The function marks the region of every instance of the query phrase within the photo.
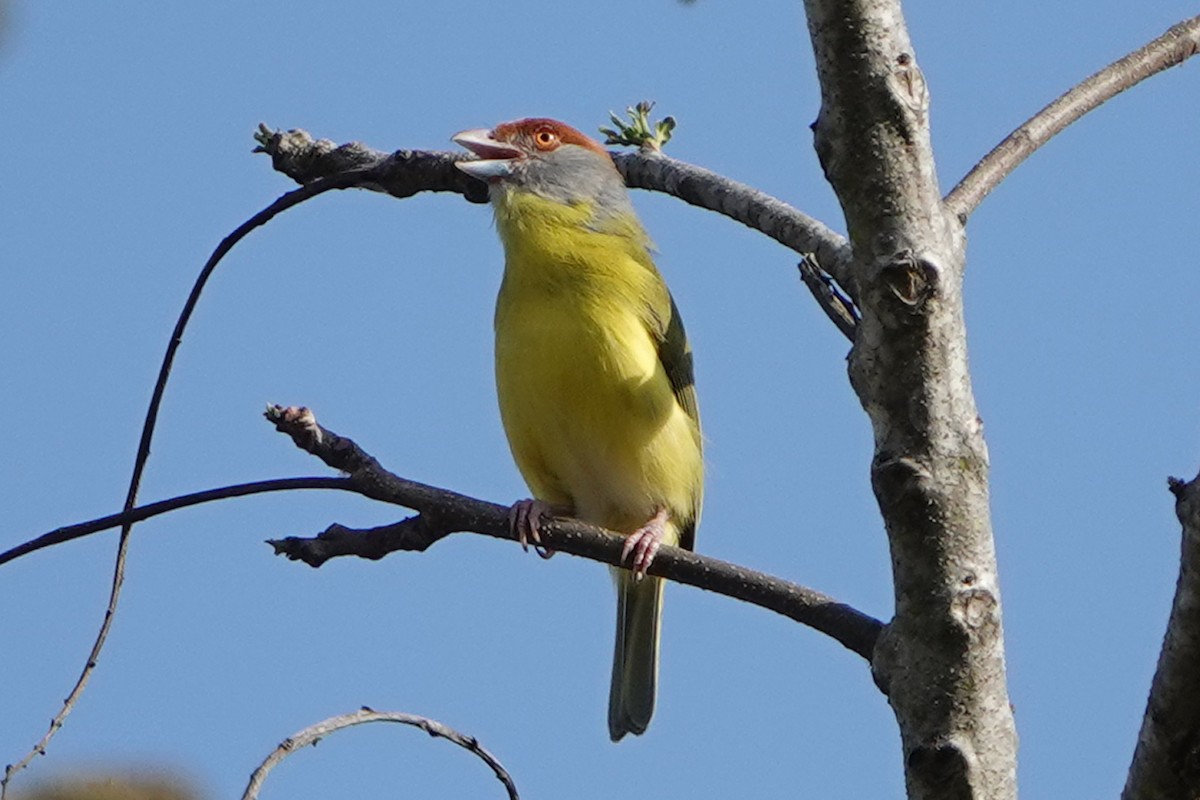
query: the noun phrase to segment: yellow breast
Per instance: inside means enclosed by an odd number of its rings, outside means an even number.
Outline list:
[[[589,228],[590,208],[568,205],[526,194],[497,205],[497,223],[506,251],[506,270],[496,310],[496,375],[502,418],[517,464],[535,496],[548,502],[573,508],[577,517],[612,529],[629,531],[646,522],[658,508],[667,507],[676,519],[691,519],[703,476],[699,427],[677,403],[648,324],[649,298],[665,290],[646,250],[646,241],[636,220],[616,221],[607,231]]]

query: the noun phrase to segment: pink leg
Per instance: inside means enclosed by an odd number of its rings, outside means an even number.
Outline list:
[[[622,553],[622,561],[630,559],[630,567],[636,581],[644,578],[648,569],[661,545],[666,533],[666,524],[669,514],[663,507],[651,519],[627,538]]]
[[[555,551],[541,546],[540,525],[542,520],[553,517],[559,509],[543,501],[535,499],[523,499],[513,504],[509,510],[508,519],[510,528],[523,548],[527,550],[531,542],[535,550],[542,558],[548,559],[554,555]]]

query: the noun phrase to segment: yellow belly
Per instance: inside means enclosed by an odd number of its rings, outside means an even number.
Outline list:
[[[621,532],[632,532],[665,506],[675,519],[690,519],[701,481],[702,461],[698,426],[676,402],[653,340],[634,308],[613,297],[519,292],[506,285],[499,298],[496,321],[496,373],[501,415],[517,465],[536,498],[571,508],[578,518]]]

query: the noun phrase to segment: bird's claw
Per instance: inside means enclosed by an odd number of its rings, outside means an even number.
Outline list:
[[[666,509],[661,509],[647,523],[628,536],[622,551],[622,562],[628,561],[635,580],[639,581],[644,578],[665,537],[668,514]]]
[[[549,559],[556,552],[541,545],[540,527],[542,520],[554,516],[554,508],[543,501],[535,499],[524,499],[512,504],[508,514],[508,520],[510,529],[524,550],[528,550],[531,543],[536,553],[544,559]]]

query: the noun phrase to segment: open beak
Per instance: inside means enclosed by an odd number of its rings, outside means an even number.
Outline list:
[[[490,129],[473,129],[459,132],[452,137],[452,141],[478,156],[478,160],[456,162],[457,167],[468,174],[485,181],[502,178],[511,175],[515,159],[522,155],[522,151],[514,146],[493,139]]]

